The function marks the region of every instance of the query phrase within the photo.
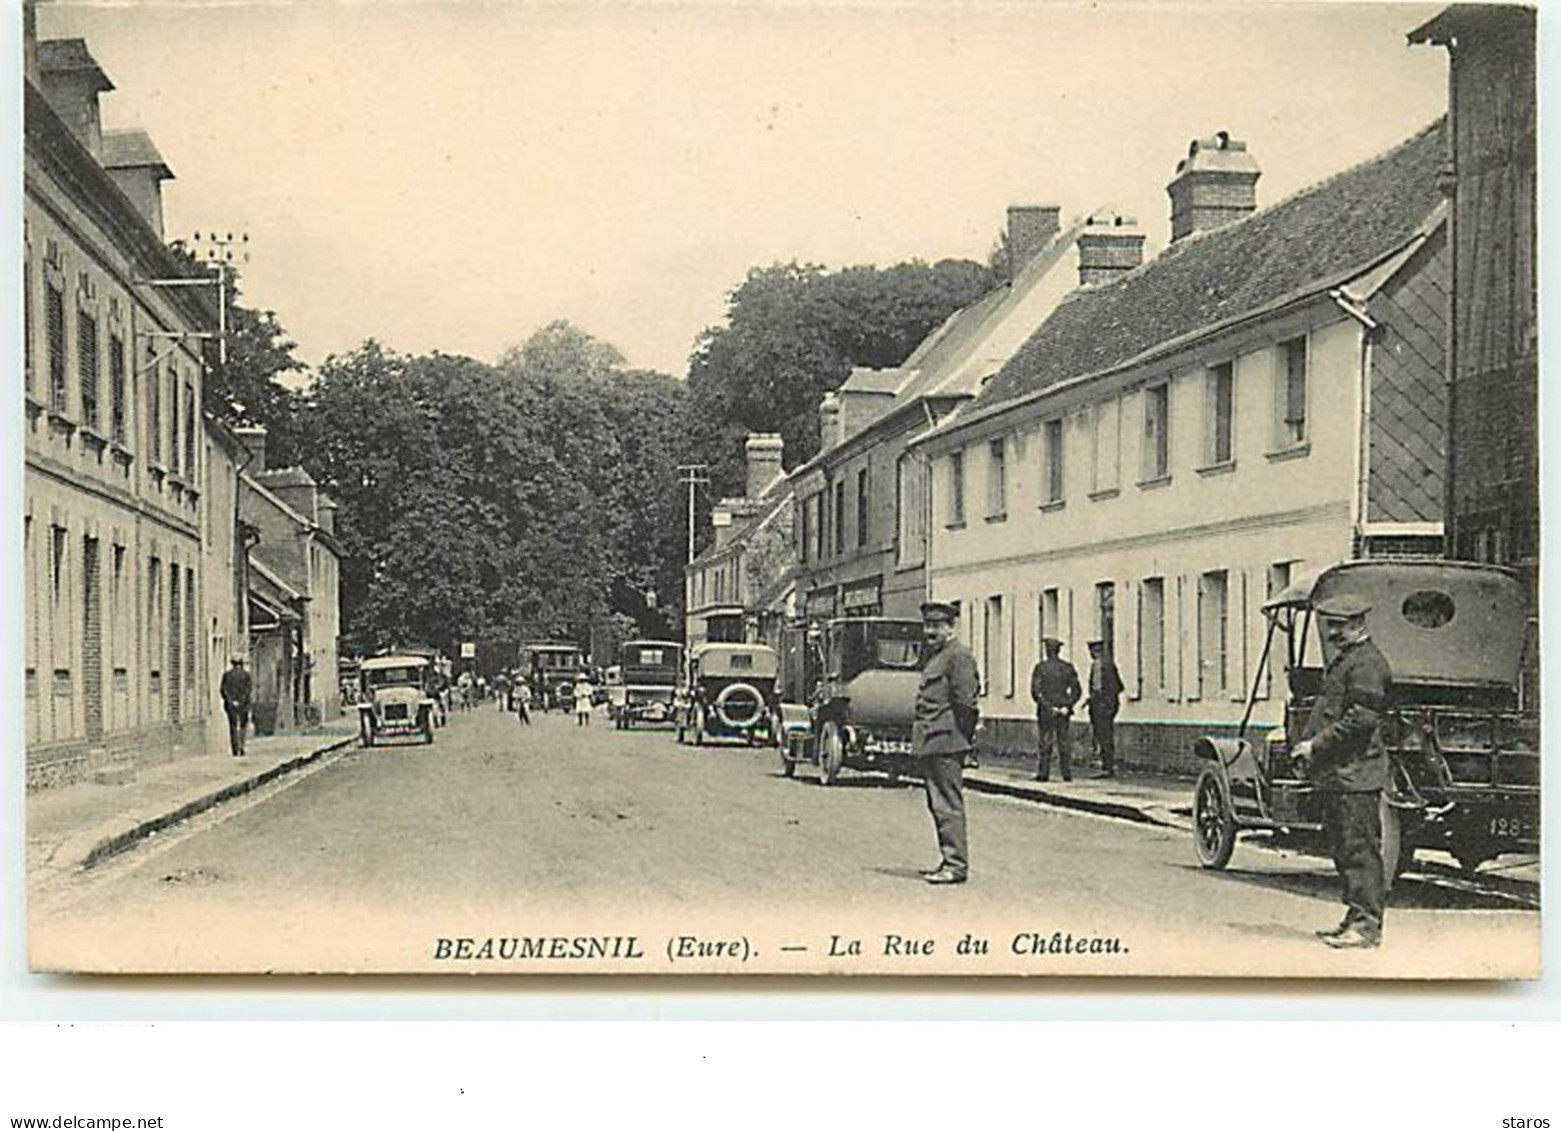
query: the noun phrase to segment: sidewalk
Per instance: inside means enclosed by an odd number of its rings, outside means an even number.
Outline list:
[[[965,770],[965,786],[975,791],[1009,796],[1062,808],[1078,810],[1130,821],[1191,830],[1193,782],[1184,779],[1125,771],[1113,779],[1090,778],[1091,769],[1067,783],[1055,778],[1047,782],[1035,781],[1033,763],[983,760],[979,768]]]
[[[317,761],[322,755],[356,741],[357,719],[348,717],[305,731],[248,739],[245,758],[214,752],[139,769],[133,782],[109,785],[86,782],[35,792],[26,798],[27,848],[26,863],[28,888],[53,876],[86,868],[143,838]]]

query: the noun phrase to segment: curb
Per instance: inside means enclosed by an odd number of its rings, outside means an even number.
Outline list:
[[[358,741],[355,736],[346,736],[311,751],[276,764],[253,776],[233,782],[177,806],[172,810],[105,834],[101,826],[67,842],[57,854],[68,861],[80,853],[80,864],[67,863],[66,868],[82,871],[89,870],[109,858],[126,851],[145,838],[314,763],[327,754]],[[82,844],[91,845],[81,854]]]
[[[978,771],[966,771],[964,778],[965,786],[973,791],[1010,797],[1154,826],[1178,828],[1183,826],[1173,815],[1173,810],[1156,811],[1158,807],[1150,807],[1106,799],[1063,794],[1041,788],[1038,784],[1005,780]]]

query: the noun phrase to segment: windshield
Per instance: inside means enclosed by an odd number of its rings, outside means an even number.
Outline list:
[[[421,667],[402,666],[368,670],[363,673],[366,685],[372,688],[402,685],[418,685],[420,681]]]
[[[922,645],[921,640],[886,638],[881,638],[876,641],[875,655],[878,666],[890,668],[915,669],[920,666]]]

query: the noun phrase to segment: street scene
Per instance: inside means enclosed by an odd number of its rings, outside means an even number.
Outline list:
[[[1518,5],[1295,5],[1235,21],[1232,6],[801,11],[479,5],[110,7],[26,2],[23,262],[25,835],[30,966],[54,973],[810,974],[1504,980],[1540,976],[1541,783],[1535,10]],[[206,66],[224,78],[208,100],[180,97]]]

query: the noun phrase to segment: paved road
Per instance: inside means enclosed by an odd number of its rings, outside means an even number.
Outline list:
[[[434,745],[353,749],[312,774],[120,859],[33,909],[33,962],[44,967],[133,970],[385,970],[601,972],[608,969],[773,972],[1195,973],[1212,975],[1491,976],[1538,970],[1539,915],[1488,899],[1413,883],[1396,892],[1382,952],[1331,952],[1311,938],[1311,929],[1337,920],[1336,883],[1324,862],[1242,846],[1225,874],[1198,869],[1186,834],[991,797],[969,798],[974,876],[963,888],[929,888],[915,874],[937,856],[920,789],[857,776],[833,788],[781,777],[774,752],[737,746],[679,747],[667,731],[577,728],[567,715],[538,716],[530,729],[488,706],[455,716]],[[616,938],[618,961],[558,954],[553,936]],[[534,940],[493,959],[457,957],[461,939]],[[957,954],[965,935],[988,941],[987,954]]]

